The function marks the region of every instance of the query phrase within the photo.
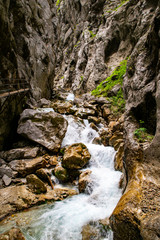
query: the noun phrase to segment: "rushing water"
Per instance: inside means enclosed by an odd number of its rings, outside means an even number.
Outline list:
[[[91,177],[91,186],[89,186],[90,194],[80,194],[56,203],[42,206],[37,209],[21,213],[11,222],[8,228],[15,224],[19,226],[23,232],[27,240],[78,240],[82,239],[81,232],[84,225],[91,221],[96,221],[110,216],[118,201],[121,196],[121,191],[118,187],[118,185],[121,174],[120,172],[114,170],[114,160],[115,152],[112,147],[105,147],[102,145],[98,145],[92,144],[93,139],[98,136],[98,133],[90,127],[88,121],[84,119],[84,123],[77,121],[72,117],[68,115],[67,119],[69,123],[68,130],[61,146],[69,145],[74,143],[83,142],[87,147],[91,155],[90,163],[85,170],[89,168],[92,172]],[[112,233],[100,239],[112,239]]]

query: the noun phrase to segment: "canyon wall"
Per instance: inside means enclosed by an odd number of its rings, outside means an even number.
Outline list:
[[[128,185],[110,220],[114,233],[114,239],[159,239],[160,234],[157,229],[159,225],[158,215],[160,198],[158,194],[159,188],[160,151],[159,147],[160,135],[160,70],[160,1],[144,0],[116,1],[94,0],[42,0],[33,1],[21,0],[7,0],[0,3],[1,12],[0,21],[1,36],[0,43],[0,52],[1,60],[0,73],[2,78],[25,78],[29,81],[31,88],[31,96],[38,100],[43,97],[50,98],[52,93],[52,89],[66,88],[78,94],[93,90],[101,81],[105,79],[122,60],[128,58],[127,71],[124,78],[123,90],[126,101],[124,135],[125,140],[124,165]],[[134,136],[135,130],[140,128],[140,121],[143,121],[143,127],[154,137],[151,142],[139,143]]]

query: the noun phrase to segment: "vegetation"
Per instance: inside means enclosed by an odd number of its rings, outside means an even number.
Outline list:
[[[142,143],[146,142],[150,142],[152,141],[154,136],[148,133],[147,134],[147,130],[144,126],[143,128],[144,122],[145,121],[140,120],[140,128],[139,128],[134,131],[134,135],[135,137],[138,141],[138,142]]]
[[[115,69],[110,76],[99,84],[96,89],[92,91],[92,95],[98,96],[102,96],[107,98],[107,99],[111,104],[111,110],[114,112],[123,112],[125,104],[125,102],[123,96],[123,92],[122,87],[118,90],[117,94],[109,97],[108,95],[113,88],[114,86],[118,85],[122,86],[123,82],[123,77],[126,72],[127,60],[123,60],[117,68],[115,68]]]
[[[130,0],[120,0],[120,4],[115,8],[107,11],[108,12],[116,11],[125,3],[129,1]]]
[[[92,32],[94,31],[88,30],[90,34],[91,38],[97,37],[95,36],[97,35]]]
[[[60,4],[61,0],[57,0],[56,5],[57,6]]]

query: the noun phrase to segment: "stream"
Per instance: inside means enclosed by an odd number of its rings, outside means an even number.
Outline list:
[[[87,188],[85,193],[76,195],[62,201],[49,204],[34,208],[26,212],[15,214],[15,217],[6,224],[5,228],[7,230],[14,226],[18,226],[22,231],[27,240],[81,240],[82,238],[81,232],[83,226],[91,221],[97,221],[110,216],[121,196],[121,191],[118,187],[121,174],[120,172],[114,170],[114,162],[115,150],[111,147],[106,147],[102,145],[98,145],[92,144],[93,139],[99,136],[97,132],[91,128],[87,120],[78,121],[72,116],[65,116],[69,123],[67,132],[62,143],[62,147],[76,143],[84,143],[87,147],[91,155],[91,158],[88,165],[81,171],[91,170],[91,183]],[[110,230],[105,236],[99,239],[112,240],[113,238],[112,233]],[[4,231],[4,226],[0,226],[0,232]],[[99,129],[103,126],[99,125]],[[61,187],[59,183],[57,187]]]

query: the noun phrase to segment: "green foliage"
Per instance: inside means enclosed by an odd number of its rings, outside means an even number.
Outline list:
[[[142,143],[146,142],[150,142],[152,141],[154,136],[150,134],[147,133],[147,130],[144,126],[143,128],[144,123],[145,122],[141,120],[139,121],[140,123],[140,128],[139,128],[134,131],[134,135],[138,141],[138,142]]]
[[[120,111],[121,113],[124,109],[125,105],[125,101],[123,97],[123,92],[121,87],[116,96],[108,97],[108,93],[111,91],[114,86],[118,84],[122,86],[123,82],[123,77],[126,72],[127,60],[123,60],[117,68],[115,68],[115,69],[110,76],[99,84],[96,89],[94,89],[91,93],[96,96],[101,96],[106,97],[109,102],[111,102],[111,110],[116,113]]]
[[[107,12],[112,13],[110,12],[116,11],[125,3],[129,1],[130,0],[120,0],[120,3],[116,8],[108,10]]]
[[[80,76],[80,82],[82,82],[84,78],[84,76]]]
[[[106,96],[106,98],[108,93],[115,85],[119,84],[122,85],[123,81],[123,77],[126,72],[126,70],[127,60],[123,60],[120,64],[121,65],[117,67],[108,78],[103,81],[98,85],[96,89],[92,91],[92,95],[99,96]]]
[[[88,30],[90,34],[91,38],[97,37],[95,36],[97,35],[92,32],[94,31]]]
[[[60,4],[61,0],[57,0],[56,5],[57,6]]]

